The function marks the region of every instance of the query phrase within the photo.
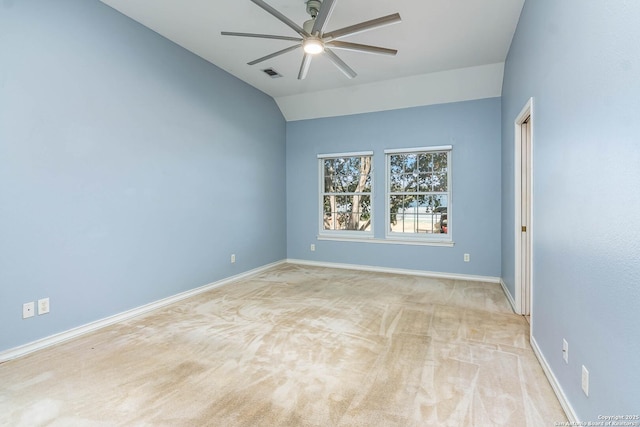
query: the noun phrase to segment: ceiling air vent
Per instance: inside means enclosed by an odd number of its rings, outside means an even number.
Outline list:
[[[272,68],[266,68],[268,69],[263,69],[262,71],[272,78],[279,78],[283,76],[280,74]]]

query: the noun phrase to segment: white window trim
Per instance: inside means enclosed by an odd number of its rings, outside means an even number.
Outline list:
[[[424,240],[414,239],[410,240],[406,239],[401,240],[392,238],[390,239],[384,239],[372,237],[368,238],[362,237],[349,237],[333,236],[319,235],[315,238],[319,241],[331,241],[352,242],[367,243],[380,244],[403,245],[428,246],[435,246],[452,247],[456,244],[450,240],[445,241],[433,240]]]
[[[356,240],[369,241],[373,239],[374,235],[374,208],[373,204],[374,194],[374,171],[375,171],[373,159],[374,151],[361,151],[357,152],[334,153],[326,154],[317,154],[318,162],[318,228],[319,232],[318,239],[337,240]],[[323,209],[324,203],[323,197],[324,195],[324,185],[323,172],[324,168],[323,159],[350,157],[361,157],[363,156],[369,156],[372,158],[370,175],[371,179],[371,189],[370,193],[371,205],[371,218],[370,231],[342,230],[324,230],[324,211]]]
[[[318,154],[317,157],[319,159],[333,158],[348,157],[352,157],[369,156],[373,157],[374,152],[372,151],[362,151],[358,152],[354,152],[338,153],[322,154]]]
[[[431,243],[435,245],[448,246],[453,245],[453,231],[452,222],[453,202],[452,179],[453,174],[452,163],[452,157],[453,145],[443,145],[441,146],[436,146],[396,149],[390,149],[384,150],[385,156],[385,240],[392,242],[414,244],[427,244]],[[390,215],[390,156],[396,154],[434,152],[442,152],[447,151],[447,181],[448,203],[447,209],[448,225],[448,231],[446,235],[438,234],[412,234],[398,233],[390,231],[389,225],[391,220]]]
[[[418,147],[414,148],[392,149],[388,149],[384,150],[384,154],[398,154],[420,152],[431,152],[448,151],[452,151],[453,145],[443,145],[441,146]]]

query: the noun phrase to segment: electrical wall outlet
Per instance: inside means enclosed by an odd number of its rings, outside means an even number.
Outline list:
[[[589,396],[589,372],[586,367],[582,364],[582,389],[586,396]]]
[[[312,251],[312,252],[316,250],[316,248],[315,244],[311,244],[310,247],[310,251]]]
[[[470,262],[470,254],[466,253],[465,255],[464,253],[464,262]]]
[[[236,261],[236,256],[235,254],[231,254],[231,263],[235,263]]]
[[[48,296],[47,298],[39,299],[38,302],[38,315],[41,315],[49,313],[50,309],[50,302]]]
[[[23,319],[30,318],[28,317],[33,317],[35,314],[35,306],[34,302],[23,303]]]
[[[563,338],[562,356],[565,363],[568,363],[568,342],[564,339]]]

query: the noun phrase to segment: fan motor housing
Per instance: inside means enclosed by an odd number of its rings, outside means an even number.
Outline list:
[[[318,0],[310,0],[306,2],[307,8],[307,12],[311,17],[315,19],[317,16],[319,12],[322,2]]]

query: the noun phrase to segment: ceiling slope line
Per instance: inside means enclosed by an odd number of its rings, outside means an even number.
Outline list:
[[[501,96],[504,63],[497,63],[425,74],[341,88],[274,98],[283,115],[287,121],[292,121],[357,114],[439,104],[497,97]]]

